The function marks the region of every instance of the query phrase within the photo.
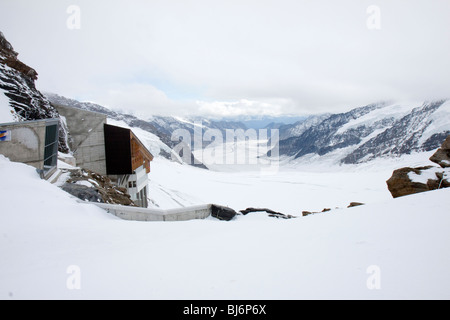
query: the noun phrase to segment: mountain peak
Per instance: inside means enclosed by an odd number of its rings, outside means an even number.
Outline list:
[[[0,30],[0,55],[6,57],[17,58],[18,54],[13,48],[9,41],[5,38],[3,33]]]
[[[281,155],[290,156],[297,159],[307,155],[316,154],[320,156],[333,153],[336,157],[336,161],[347,164],[364,162],[380,157],[394,157],[414,152],[429,151],[438,147],[450,132],[450,124],[448,120],[450,113],[450,101],[442,100],[413,103],[376,103],[354,109],[346,113],[334,114],[319,120],[311,126],[300,127],[284,128],[280,138],[279,149]]]
[[[2,108],[7,108],[0,114],[9,116],[5,118],[0,116],[0,122],[35,120],[53,118],[59,118],[59,114],[44,95],[36,89],[35,84],[38,73],[32,68],[17,59],[18,54],[10,43],[0,31],[0,95],[5,96],[5,104],[0,106]],[[63,152],[68,152],[68,148],[65,139],[66,132],[64,126],[60,125],[60,131],[59,150]]]
[[[31,78],[33,80],[37,80],[38,73],[35,70],[19,60],[18,59],[18,54],[13,48],[11,44],[7,41],[2,32],[0,32],[0,61],[8,66],[13,69],[20,72],[24,75]]]

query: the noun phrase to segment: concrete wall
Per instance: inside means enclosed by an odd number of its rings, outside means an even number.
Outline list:
[[[106,175],[106,161],[104,133],[104,129],[103,127],[107,120],[107,116],[103,114],[65,106],[55,105],[55,107],[64,119],[66,123],[70,133],[69,147],[70,147],[76,160],[76,165],[83,168],[93,171],[102,175]]]
[[[40,120],[36,121],[28,121],[4,124],[0,124],[0,130],[11,130],[11,141],[0,141],[0,153],[9,158],[11,161],[20,162],[30,165],[42,171],[44,167],[44,151],[46,127],[46,120]]]
[[[134,207],[97,203],[92,203],[114,215],[124,220],[143,221],[182,221],[207,218],[211,213],[211,204],[193,206],[166,210]]]
[[[140,191],[149,184],[148,175],[144,166],[140,166],[142,167],[137,168],[134,175],[136,179],[136,193]]]

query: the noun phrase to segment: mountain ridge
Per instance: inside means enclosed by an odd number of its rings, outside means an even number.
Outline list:
[[[333,114],[320,120],[318,124],[309,127],[297,134],[293,133],[281,137],[279,143],[279,154],[296,159],[312,154],[323,156],[333,152],[342,151],[338,156],[338,162],[342,164],[353,164],[360,163],[380,157],[396,157],[413,152],[429,151],[438,148],[442,142],[450,132],[450,100],[424,101],[418,105],[387,102],[380,102],[353,109],[345,113]],[[440,117],[435,115],[440,110]],[[290,131],[285,128],[285,132]]]

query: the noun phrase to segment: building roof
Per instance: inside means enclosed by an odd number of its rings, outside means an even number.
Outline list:
[[[147,174],[150,170],[150,163],[153,159],[153,155],[151,153],[131,130],[126,128],[105,124],[104,127],[105,140],[106,162],[107,174],[132,174],[134,170],[143,165],[146,168]]]

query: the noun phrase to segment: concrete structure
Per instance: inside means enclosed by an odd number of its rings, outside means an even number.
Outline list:
[[[131,200],[137,205],[141,207],[148,208],[147,190],[147,186],[149,181],[147,171],[143,165],[134,170],[133,174],[125,175],[120,175],[110,176],[111,178],[115,177],[117,185],[126,188],[128,193],[131,197]]]
[[[148,174],[150,171],[150,163],[153,159],[153,156],[133,133],[130,129],[109,125],[107,123],[107,116],[103,114],[71,107],[59,105],[54,105],[67,125],[70,133],[68,144],[75,158],[76,166],[93,171],[99,174],[108,176],[114,183],[121,187],[125,187],[136,205],[147,208],[148,204],[147,183],[148,185]]]
[[[196,219],[205,219],[211,215],[212,204],[207,204],[166,210],[134,207],[97,203],[91,203],[124,220],[141,221],[184,221]],[[79,201],[83,204],[87,202]]]
[[[105,124],[104,127],[107,175],[120,186],[126,188],[134,203],[141,207],[148,207],[147,191],[148,179],[148,174],[150,171],[150,162],[154,159],[152,155],[130,129],[113,126]]]
[[[46,119],[42,120],[28,121],[0,124],[0,153],[7,157],[12,161],[21,162],[35,167],[38,171],[41,177],[47,179],[54,173],[57,167],[59,124],[59,119]]]
[[[107,121],[107,116],[103,114],[65,106],[55,105],[56,108],[69,129],[70,135],[68,143],[71,150],[76,160],[76,166],[90,170],[103,175],[107,175],[106,166],[105,141],[104,136],[104,126]]]

